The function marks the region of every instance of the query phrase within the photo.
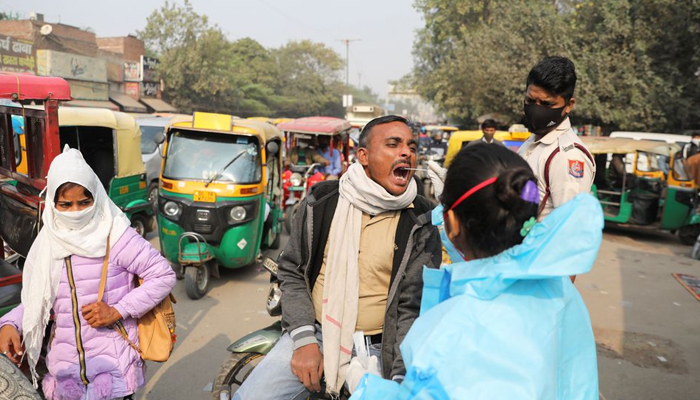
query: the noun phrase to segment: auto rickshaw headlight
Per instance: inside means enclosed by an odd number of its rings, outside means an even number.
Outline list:
[[[301,186],[303,183],[303,179],[300,173],[293,173],[290,178],[290,182],[292,186]]]
[[[230,211],[230,216],[233,221],[238,222],[239,222],[245,219],[247,214],[246,209],[242,206],[234,206]]]
[[[177,217],[181,210],[179,205],[177,203],[170,201],[169,201],[165,203],[163,207],[163,211],[167,216],[172,217]]]

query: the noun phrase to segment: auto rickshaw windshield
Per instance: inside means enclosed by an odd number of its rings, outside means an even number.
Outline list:
[[[254,137],[225,134],[215,134],[199,132],[174,131],[169,139],[167,154],[163,171],[163,178],[178,180],[210,180],[243,184],[259,183],[262,178],[262,166],[258,139]]]

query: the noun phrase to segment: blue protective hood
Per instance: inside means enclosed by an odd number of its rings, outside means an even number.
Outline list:
[[[421,313],[448,298],[463,294],[486,300],[495,298],[518,280],[531,280],[574,275],[588,272],[594,263],[602,240],[602,230],[604,226],[603,212],[597,199],[590,194],[581,194],[553,211],[542,221],[534,225],[522,243],[493,257],[447,265],[438,270],[425,268],[424,273],[424,282],[425,288]]]

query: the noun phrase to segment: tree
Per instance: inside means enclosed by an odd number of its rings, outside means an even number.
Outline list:
[[[138,32],[139,37],[157,54],[160,60],[159,71],[161,77],[166,83],[166,96],[178,109],[188,112],[206,105],[207,109],[223,112],[229,110],[233,100],[234,91],[230,84],[228,65],[232,55],[232,48],[218,27],[209,25],[207,17],[198,15],[189,2],[185,1],[183,7],[168,2],[160,9],[153,12],[147,19],[147,24],[143,31]]]
[[[520,0],[465,0],[450,2],[435,0],[418,0],[417,7],[425,15],[426,27],[419,31],[414,49],[416,61],[414,76],[416,87],[426,98],[433,101],[451,117],[462,123],[473,123],[479,115],[491,112],[501,113],[513,121],[518,121],[522,113],[522,101],[526,75],[530,68],[544,56],[557,54],[570,55],[570,40],[564,20],[558,17],[555,4],[551,2]],[[546,25],[546,34],[542,33]]]
[[[342,59],[336,52],[322,44],[305,40],[297,42],[292,41],[273,52],[280,70],[278,85],[278,93],[285,98],[280,105],[280,115],[292,117],[314,115],[325,115],[342,117],[344,113],[341,102],[341,84],[338,78],[338,73],[343,65]]]
[[[412,78],[415,86],[425,97],[433,101],[451,117],[468,123],[486,112],[498,112],[514,123],[522,119],[522,100],[527,73],[539,60],[549,55],[564,55],[574,60],[579,78],[576,94],[577,102],[573,117],[575,123],[595,123],[613,129],[676,131],[700,127],[700,78],[694,75],[700,66],[700,43],[696,39],[700,31],[700,3],[693,0],[651,0],[645,1],[613,0],[563,0],[553,1],[535,0],[459,0],[448,2],[437,0],[418,0],[416,6],[426,21],[425,27],[418,33],[414,48],[415,66]]]
[[[318,114],[343,116],[337,72],[343,65],[339,55],[322,44],[306,41],[290,43],[278,49],[268,50],[250,37],[230,42],[218,27],[210,24],[206,16],[197,14],[189,2],[185,1],[183,5],[167,2],[148,17],[146,28],[138,33],[140,38],[145,41],[149,54],[153,54],[160,59],[159,72],[166,88],[164,95],[181,111],[203,110],[234,114],[242,117],[255,116],[284,116],[297,117]]]

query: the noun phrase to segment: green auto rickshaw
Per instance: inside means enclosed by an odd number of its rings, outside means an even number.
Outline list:
[[[140,149],[141,133],[135,119],[127,114],[106,109],[69,107],[59,107],[59,132],[61,149],[66,145],[80,150],[86,161],[93,169],[105,188],[110,198],[131,220],[133,228],[143,235],[154,228],[153,210],[148,201],[145,167],[141,157]]]
[[[252,264],[261,257],[261,247],[279,248],[283,211],[281,206],[282,190],[280,150],[283,138],[279,129],[269,123],[235,118],[229,115],[196,112],[191,119],[169,125],[165,130],[166,140],[164,159],[161,171],[157,210],[160,242],[164,254],[177,270],[184,268],[185,285],[188,296],[193,299],[199,299],[206,293],[210,275],[219,276],[218,267],[237,268]]]
[[[684,169],[680,146],[676,144],[649,140],[637,140],[622,138],[598,137],[581,137],[584,143],[596,161],[596,174],[592,191],[598,198],[603,208],[605,221],[609,224],[638,229],[669,231],[673,233],[677,232],[681,242],[688,245],[693,244],[700,233],[700,216],[698,212],[698,193],[695,185]]]

